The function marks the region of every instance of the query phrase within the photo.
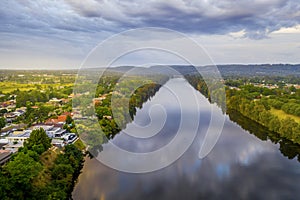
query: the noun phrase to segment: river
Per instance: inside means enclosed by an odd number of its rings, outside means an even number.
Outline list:
[[[288,158],[281,153],[279,143],[276,144],[266,137],[262,139],[250,133],[235,122],[231,121],[228,115],[224,116],[221,112],[212,113],[211,108],[216,109],[215,105],[210,104],[206,98],[191,87],[187,81],[181,78],[176,78],[170,80],[150,99],[137,112],[132,124],[128,124],[125,130],[119,133],[111,142],[123,149],[138,153],[143,153],[162,148],[169,143],[179,130],[189,137],[196,130],[191,124],[199,116],[197,134],[192,144],[180,158],[167,167],[153,172],[138,174],[121,172],[110,168],[95,159],[86,158],[85,164],[72,194],[73,199],[83,200],[88,199],[135,200],[186,199],[190,200],[199,199],[300,199],[300,164],[296,157]],[[210,153],[203,159],[198,158],[200,146],[207,131],[211,117],[221,117],[225,117],[225,123],[220,137],[216,145]],[[153,128],[162,126],[157,135],[152,136]],[[127,157],[118,157],[119,162],[128,163]],[[136,124],[143,126],[151,123],[148,129],[141,130]],[[192,94],[196,94],[198,109],[194,104]],[[149,138],[135,138],[139,133],[142,137],[153,136]],[[188,115],[188,121],[181,118],[184,113],[185,119]],[[181,97],[179,102],[177,96]],[[179,125],[184,128],[179,129]]]

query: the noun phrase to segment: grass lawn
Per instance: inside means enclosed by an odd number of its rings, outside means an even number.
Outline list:
[[[271,113],[277,116],[278,116],[279,119],[283,119],[289,117],[293,119],[298,123],[300,123],[300,117],[288,114],[281,110],[276,110],[278,109],[271,108]]]

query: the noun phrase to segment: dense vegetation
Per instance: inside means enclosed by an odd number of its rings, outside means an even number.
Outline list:
[[[240,113],[244,116],[262,125],[271,131],[277,133],[281,136],[299,144],[300,144],[300,119],[298,119],[300,112],[300,89],[296,89],[293,85],[289,86],[283,81],[278,81],[279,84],[275,84],[276,87],[267,87],[275,85],[270,84],[271,80],[266,84],[263,77],[256,78],[254,77],[250,80],[243,77],[242,78],[228,79],[225,82],[226,86],[226,105],[228,110],[234,110]],[[210,99],[209,89],[203,79],[198,76],[188,75],[190,76],[185,76],[192,86]],[[276,115],[274,110],[283,110],[284,116]],[[256,80],[255,84],[259,83],[264,85],[254,85],[250,81],[254,80]]]
[[[274,132],[269,130],[264,126],[244,116],[240,113],[236,111],[228,109],[227,112],[230,118],[230,120],[235,122],[244,129],[248,131],[249,131],[249,133],[254,135],[260,139],[263,140],[270,140],[274,143],[280,145],[279,149],[282,154],[290,159],[294,159],[296,156],[298,160],[300,163],[300,145],[296,144],[289,140],[281,137],[280,135]]]
[[[83,159],[83,153],[73,145],[68,145],[64,148],[62,153],[48,148],[51,147],[51,141],[48,137],[43,129],[39,129],[33,131],[24,146],[24,148],[20,148],[18,153],[14,154],[10,161],[0,169],[0,199],[6,200],[13,199],[68,199],[72,191],[74,183],[78,176],[82,167]]]
[[[80,107],[83,112],[82,114],[88,118],[87,120],[77,120],[76,123],[77,129],[84,141],[89,147],[89,151],[93,153],[93,156],[103,149],[101,145],[109,139],[113,138],[121,129],[125,128],[127,124],[133,120],[137,108],[141,108],[143,103],[153,96],[168,79],[168,77],[158,75],[152,76],[131,76],[121,77],[121,75],[114,73],[102,77],[98,83],[95,96],[96,98],[101,97],[102,99],[96,102],[93,107],[90,102],[91,98],[87,95],[81,95],[77,98],[73,98],[73,107]],[[101,128],[101,131],[93,119],[88,117],[93,115],[95,113],[96,117]],[[83,87],[89,87],[88,83],[86,86],[82,85],[79,89],[79,91],[84,92],[88,90]]]
[[[245,116],[261,124],[266,127],[270,130],[280,134],[281,136],[300,144],[300,124],[293,119],[289,117],[281,118],[275,115],[271,112],[271,108],[281,109],[289,114],[297,115],[300,98],[300,90],[295,93],[289,93],[290,88],[274,89],[269,89],[256,87],[251,85],[240,86],[240,90],[227,90],[227,104],[229,109],[235,110],[239,112]]]
[[[197,75],[193,75],[187,74],[189,75],[185,75],[186,80],[197,90],[201,92],[204,96],[208,98],[211,103],[215,103],[220,106],[220,107],[225,113],[226,107],[226,97],[224,85],[223,86],[222,80],[216,77],[207,77],[205,81],[202,77],[203,76]]]

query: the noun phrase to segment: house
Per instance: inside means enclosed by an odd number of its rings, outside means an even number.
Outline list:
[[[112,119],[112,116],[108,115],[104,115],[103,118],[110,120]]]
[[[53,98],[49,100],[49,102],[56,105],[64,103],[63,102],[61,99]]]
[[[0,106],[3,110],[4,108],[7,109],[9,111],[14,109],[16,106],[16,101],[14,100],[11,100],[7,101],[0,103]]]
[[[10,158],[12,154],[13,153],[8,150],[0,150],[0,165],[2,165],[6,163]]]
[[[20,110],[19,109],[17,110],[11,113],[13,113],[14,114],[18,117],[26,113],[24,112],[26,111]]]
[[[103,94],[105,95],[100,96],[97,98],[93,98],[93,104],[98,104],[102,103],[102,101],[106,99],[107,94]]]
[[[66,130],[64,129],[62,129],[58,127],[53,127],[52,129],[47,131],[49,134],[50,135],[54,138],[61,138],[66,132]]]
[[[93,98],[93,103],[94,105],[101,104],[102,100],[101,98]]]
[[[5,117],[7,122],[12,122],[16,120],[17,118],[18,117],[25,114],[25,111],[21,109],[19,109],[13,112],[5,113],[4,116]]]
[[[56,147],[61,148],[65,146],[64,140],[60,139],[52,139],[51,144]]]
[[[64,141],[66,144],[70,144],[74,142],[77,138],[77,136],[73,133],[68,133],[66,134],[62,137]]]
[[[5,120],[6,118],[6,122],[10,122],[10,123],[16,120],[18,116],[14,113],[12,112],[8,113],[5,113],[4,116]]]
[[[6,146],[4,145],[8,144],[8,140],[6,139],[0,139],[0,149],[4,149],[3,146]]]
[[[48,137],[53,138],[62,138],[66,133],[67,135],[67,131],[60,126],[57,126],[57,124],[53,125],[43,124],[39,124],[34,126],[30,129],[34,130],[36,129],[43,128],[48,136]]]
[[[24,143],[30,136],[31,130],[27,130],[23,131],[15,131],[12,133],[7,137],[6,136],[7,144],[3,146],[3,149],[8,150],[14,153],[15,151],[16,153],[21,146],[22,148]]]
[[[56,118],[52,119],[48,119],[45,123],[46,124],[50,124],[48,125],[52,124],[53,125],[58,124],[62,124],[62,125],[64,124],[66,120],[68,115],[72,117],[73,115],[74,114],[70,112],[66,112],[62,114]]]

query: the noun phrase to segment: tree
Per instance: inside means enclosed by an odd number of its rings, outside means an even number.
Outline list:
[[[32,188],[32,183],[33,179],[37,176],[42,169],[42,165],[38,162],[33,159],[29,154],[25,154],[24,152],[20,152],[16,154],[16,156],[12,160],[5,165],[4,170],[7,173],[6,176],[9,177],[9,181],[7,184],[12,186],[13,190],[7,192],[11,194],[8,196],[14,199],[30,199],[31,192]]]
[[[9,193],[9,191],[13,190],[12,189],[12,185],[10,184],[9,183],[9,177],[8,179],[7,174],[5,174],[4,170],[0,168],[0,199],[6,200],[11,198],[8,197]]]
[[[1,109],[0,112],[1,116],[2,115],[8,112],[8,110],[4,108],[5,109]]]
[[[32,131],[29,138],[28,139],[24,144],[24,148],[35,151],[39,154],[41,154],[49,148],[51,147],[51,140],[47,135],[44,129],[40,128]]]
[[[69,115],[67,115],[66,119],[65,123],[66,121],[66,124],[71,124],[73,121],[72,117]]]
[[[293,86],[292,86],[289,88],[290,92],[296,92],[298,90]]]
[[[293,129],[298,125],[294,120],[289,117],[286,118],[281,121],[281,128],[279,130],[280,133],[285,137],[289,139],[292,139],[293,133]]]
[[[1,117],[0,120],[0,131],[4,126],[5,128],[6,122],[5,118]]]
[[[269,123],[269,128],[270,130],[275,132],[279,132],[280,127],[281,129],[281,124],[279,118],[276,116],[272,116],[272,117]]]

